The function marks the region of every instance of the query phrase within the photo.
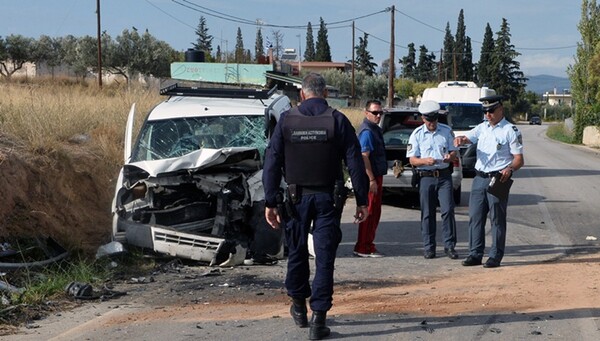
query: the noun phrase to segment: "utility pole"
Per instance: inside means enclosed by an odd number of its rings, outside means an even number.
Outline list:
[[[302,59],[301,48],[301,34],[298,34],[297,36],[299,41],[298,58],[298,75],[300,78],[301,74],[302,67],[301,63]]]
[[[101,32],[101,23],[100,4],[100,0],[96,0],[97,6],[97,42],[98,46],[97,50],[98,70],[98,84],[101,89],[102,87],[102,65]]]
[[[395,11],[395,7],[393,4],[391,7],[391,27],[390,50],[389,68],[388,85],[388,102],[387,104],[389,108],[393,107],[394,91],[395,64],[395,21],[394,17]]]
[[[354,50],[355,42],[355,23],[353,20],[352,25],[352,55],[351,76],[351,95],[353,104],[356,104],[355,97],[355,48]]]

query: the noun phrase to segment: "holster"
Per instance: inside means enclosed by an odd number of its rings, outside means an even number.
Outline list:
[[[282,190],[280,189],[277,193],[276,195],[277,209],[280,216],[283,221],[286,222],[290,220],[290,217],[288,209],[284,199],[284,195]]]
[[[292,200],[290,193],[290,188],[288,185],[288,189],[285,193],[280,189],[276,195],[277,207],[280,216],[283,221],[287,222],[293,219],[297,218],[297,213],[295,207],[295,205]],[[297,186],[292,186],[295,187]]]
[[[342,211],[346,201],[348,197],[349,192],[348,188],[344,185],[344,181],[342,180],[338,180],[335,182],[334,189],[333,197],[334,199],[334,207],[340,212]]]
[[[301,186],[299,186],[295,184],[289,184],[287,188],[288,199],[290,200],[292,204],[297,204],[300,202],[302,195],[301,190]]]
[[[411,184],[413,188],[417,188],[419,186],[421,177],[419,172],[416,167],[412,166],[411,165],[412,175]]]

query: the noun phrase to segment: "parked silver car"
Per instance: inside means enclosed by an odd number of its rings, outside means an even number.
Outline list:
[[[380,126],[383,131],[383,135],[386,148],[386,157],[388,165],[388,170],[387,174],[383,176],[383,188],[386,192],[398,194],[404,194],[419,191],[412,185],[413,173],[409,160],[406,155],[409,138],[414,129],[423,124],[423,122],[417,108],[407,107],[398,107],[396,108],[385,108],[380,122]],[[461,161],[458,157],[453,165],[453,171],[452,175],[453,185],[453,197],[456,204],[460,204],[461,196],[461,183],[463,178]],[[446,123],[446,115],[439,115],[439,122]]]

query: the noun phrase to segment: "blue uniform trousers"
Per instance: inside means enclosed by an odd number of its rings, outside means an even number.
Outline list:
[[[490,217],[492,236],[492,246],[489,252],[489,257],[501,261],[504,255],[506,236],[506,231],[507,201],[502,201],[496,197],[488,193],[487,190],[491,178],[476,176],[473,181],[469,203],[469,238],[470,256],[478,259],[482,259],[484,253],[485,243],[485,228],[488,212]]]
[[[288,295],[294,298],[310,298],[310,306],[312,311],[329,311],[332,305],[334,264],[338,246],[341,241],[342,233],[340,227],[341,212],[337,211],[333,205],[333,195],[329,193],[304,194],[300,202],[295,205],[297,216],[286,223],[285,235],[288,248],[288,265],[285,283]],[[313,228],[312,232],[315,254],[315,272],[312,284],[312,290],[309,282],[310,272],[307,239],[312,222]]]
[[[455,206],[453,198],[453,191],[451,174],[438,177],[422,177],[419,184],[421,215],[421,228],[424,250],[435,252],[436,244],[436,209],[438,200],[439,200],[442,223],[442,229],[445,248],[454,248],[456,244],[457,237],[456,237]]]

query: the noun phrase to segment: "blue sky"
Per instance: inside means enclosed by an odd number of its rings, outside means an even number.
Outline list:
[[[263,37],[270,37],[274,29],[283,34],[284,47],[304,49],[306,28],[286,28],[281,26],[304,26],[311,21],[315,42],[321,16],[328,24],[328,38],[334,61],[344,61],[352,58],[352,36],[351,21],[355,19],[355,45],[365,32],[369,34],[368,49],[377,64],[389,57],[391,14],[383,10],[395,5],[395,54],[396,60],[407,54],[406,46],[412,42],[417,47],[424,45],[439,58],[439,52],[442,47],[445,27],[449,22],[452,35],[456,33],[457,22],[460,10],[464,10],[466,33],[472,40],[474,61],[478,61],[486,24],[490,24],[494,33],[500,29],[502,18],[506,18],[510,27],[511,41],[521,56],[517,57],[526,76],[546,74],[565,78],[567,66],[573,63],[577,43],[582,39],[577,29],[581,13],[581,0],[408,0],[396,1],[332,0],[328,1],[234,0],[101,0],[101,27],[114,38],[124,30],[134,27],[141,31],[147,29],[153,35],[181,51],[188,49],[196,37],[194,32],[200,16],[205,16],[210,34],[214,36],[213,48],[220,44],[222,50],[234,50],[237,28],[241,28],[245,48],[254,51],[256,25],[245,23],[258,21],[270,26],[262,26]],[[0,37],[15,34],[36,38],[43,34],[55,37],[71,34],[75,36],[97,35],[96,0],[20,0],[3,2],[0,14]]]

